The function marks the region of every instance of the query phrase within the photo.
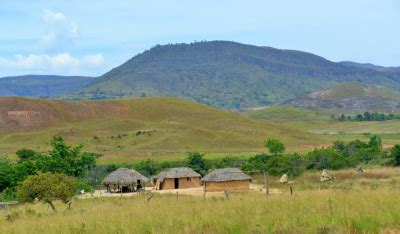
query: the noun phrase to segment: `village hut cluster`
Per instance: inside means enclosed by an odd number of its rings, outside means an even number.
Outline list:
[[[204,177],[202,179],[201,175],[190,168],[186,167],[179,167],[177,168],[170,168],[151,178],[155,190],[181,189],[201,187],[201,183],[205,192],[222,191],[242,191],[249,190],[252,178],[244,173],[240,169],[234,168],[217,169],[212,171]],[[150,180],[135,170],[126,168],[121,168],[112,172],[103,180],[103,184],[107,189],[108,192],[120,193],[140,191]]]

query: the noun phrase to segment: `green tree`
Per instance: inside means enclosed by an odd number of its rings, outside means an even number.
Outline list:
[[[371,137],[370,136],[369,144],[368,142],[369,147],[370,147],[376,152],[381,152],[382,150],[382,141],[380,137],[376,135],[375,135]]]
[[[394,165],[396,166],[400,166],[400,145],[396,144],[398,145],[393,146],[391,150],[391,155],[394,159]]]
[[[27,178],[18,189],[19,198],[21,202],[32,202],[36,199],[45,203],[49,204],[54,211],[56,211],[54,204],[54,200],[60,200],[64,203],[69,203],[76,191],[76,183],[74,179],[63,174],[57,173],[39,173],[36,175],[32,175]]]
[[[285,150],[285,146],[280,140],[271,138],[266,141],[265,141],[264,145],[269,149],[270,153],[274,154],[275,156],[284,152]]]
[[[1,192],[6,189],[6,188],[11,187],[15,184],[15,173],[12,163],[6,158],[2,156],[0,156],[0,192]]]
[[[65,143],[62,137],[53,137],[51,142],[52,150],[47,153],[37,154],[37,164],[38,170],[44,172],[61,173],[65,174],[69,176],[77,177],[81,177],[91,168],[95,166],[96,160],[100,155],[100,154],[85,152],[81,152],[84,145],[79,145],[75,147],[71,147]]]
[[[209,168],[207,162],[204,158],[204,154],[195,151],[193,152],[189,152],[187,155],[187,165],[195,171],[202,175],[205,175],[207,172]]]

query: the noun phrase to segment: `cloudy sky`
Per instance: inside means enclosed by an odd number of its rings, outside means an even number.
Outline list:
[[[108,1],[97,0],[43,1],[1,0],[0,5],[0,77],[4,76],[28,74],[87,75],[95,76],[100,75],[137,54],[157,44],[161,44],[205,40],[227,40],[250,44],[308,51],[322,56],[334,61],[347,60],[372,63],[388,66],[400,66],[400,0],[339,0],[331,1],[311,0],[280,0],[238,1],[232,0],[172,1],[164,0],[154,1],[150,0]]]

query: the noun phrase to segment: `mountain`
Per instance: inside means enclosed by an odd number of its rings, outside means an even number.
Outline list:
[[[132,157],[141,157],[183,155],[186,151],[197,150],[205,152],[252,152],[265,150],[262,142],[269,137],[279,138],[285,142],[289,148],[304,145],[316,144],[325,141],[321,137],[299,130],[294,129],[270,122],[260,122],[235,114],[187,101],[170,98],[149,98],[125,99],[102,101],[70,101],[13,97],[2,97],[0,101],[0,155],[8,153],[12,155],[20,148],[27,147],[42,150],[47,150],[49,140],[55,135],[61,135],[71,144],[84,144],[87,149],[104,154],[103,161],[132,159]]]
[[[368,63],[359,63],[348,61],[344,61],[342,62],[338,62],[340,63],[347,66],[351,67],[355,67],[368,69],[381,72],[385,74],[393,79],[397,81],[400,81],[400,67],[388,67],[380,66]]]
[[[90,83],[93,79],[92,77],[74,76],[65,76],[43,75],[27,75],[25,76],[20,76],[8,77],[0,78],[0,96],[15,96],[38,97],[54,97],[62,95],[69,92],[75,91]]]
[[[67,98],[83,98],[96,99],[117,98],[135,96],[168,96],[184,98],[220,108],[240,108],[260,106],[276,103],[307,93],[329,87],[337,83],[357,81],[366,84],[378,84],[400,90],[400,82],[383,72],[359,67],[349,66],[339,63],[332,62],[319,56],[304,52],[292,50],[284,50],[267,47],[261,47],[225,41],[213,41],[187,44],[173,44],[157,46],[134,57],[120,66],[113,69],[85,87],[78,92],[68,95]]]
[[[382,86],[372,85],[364,85],[357,83],[341,83],[343,84],[338,84],[328,89],[323,90],[311,93],[311,94],[294,98],[286,101],[281,104],[288,105],[306,109],[319,110],[330,110],[332,111],[339,110],[347,112],[360,113],[367,111],[388,112],[392,112],[400,109],[400,93],[391,89]]]

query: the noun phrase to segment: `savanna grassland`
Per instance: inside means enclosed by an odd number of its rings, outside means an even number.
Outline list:
[[[75,199],[71,210],[66,209],[65,204],[57,203],[58,212],[54,213],[48,206],[41,203],[33,204],[26,204],[1,211],[0,228],[0,233],[247,233],[251,232],[256,233],[338,233],[395,233],[400,227],[400,205],[397,198],[400,192],[400,172],[398,168],[367,168],[364,174],[357,174],[352,170],[344,170],[333,172],[334,180],[328,183],[318,183],[319,173],[315,172],[306,173],[296,178],[288,185],[281,185],[276,182],[277,178],[271,176],[269,187],[273,189],[278,189],[281,193],[266,196],[262,191],[253,191],[246,193],[232,193],[227,197],[204,197],[181,196],[177,199],[175,195],[163,195],[157,194],[148,202],[149,194],[141,194],[136,196],[115,198]],[[290,195],[289,186],[293,186],[294,194]],[[255,183],[261,182],[256,176]]]
[[[329,142],[328,138],[280,124],[250,119],[246,117],[187,101],[168,98],[149,98],[103,101],[90,101],[72,102],[57,100],[14,98],[1,98],[0,110],[2,117],[0,123],[1,130],[0,137],[0,154],[6,154],[12,158],[17,150],[23,148],[31,148],[38,151],[46,151],[49,147],[49,140],[55,135],[61,136],[70,144],[84,144],[86,150],[104,154],[99,163],[111,163],[130,162],[147,158],[162,160],[181,159],[187,151],[197,150],[208,153],[207,157],[223,157],[227,154],[241,156],[264,151],[263,143],[266,138],[271,137],[278,138],[285,142],[289,151],[301,149],[308,150],[317,145]]]
[[[379,135],[387,146],[400,143],[400,120],[378,121],[342,121],[334,120],[330,117],[332,113],[325,113],[320,111],[308,110],[303,109],[290,106],[275,106],[271,107],[249,112],[242,114],[248,117],[257,120],[272,122],[308,132],[310,133],[317,134],[332,140],[341,140],[348,141],[356,139],[367,140],[372,135]],[[338,110],[337,115],[343,113]]]

